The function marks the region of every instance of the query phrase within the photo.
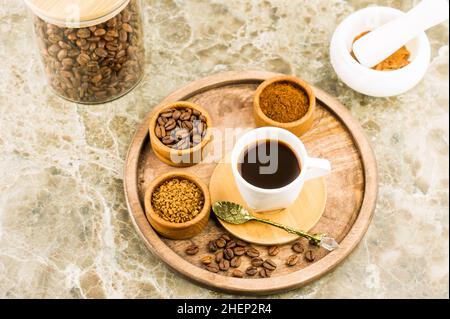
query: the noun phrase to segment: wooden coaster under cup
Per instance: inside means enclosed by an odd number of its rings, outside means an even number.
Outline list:
[[[325,208],[327,196],[327,191],[325,181],[322,177],[305,182],[303,189],[294,204],[287,208],[270,212],[256,213],[248,207],[240,194],[235,182],[230,163],[229,156],[228,156],[217,165],[211,177],[209,187],[211,199],[211,203],[224,200],[234,202],[242,205],[249,210],[250,213],[256,216],[278,222],[304,231],[308,231],[314,227],[321,217]],[[251,243],[265,245],[279,245],[291,242],[299,237],[272,226],[261,223],[251,221],[241,225],[233,225],[218,219],[225,229],[238,238]]]

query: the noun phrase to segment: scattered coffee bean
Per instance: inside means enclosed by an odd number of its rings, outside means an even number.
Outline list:
[[[258,268],[251,266],[246,269],[246,274],[250,276],[254,276],[258,271]]]
[[[291,248],[293,248],[291,249],[297,253],[302,253],[304,252],[304,248],[300,241],[298,241],[294,243]]]
[[[227,271],[230,267],[230,262],[228,260],[224,259],[222,259],[219,263],[219,269],[223,271]]]
[[[181,150],[187,149],[193,147],[201,142],[204,136],[206,125],[206,119],[202,122],[198,111],[194,113],[192,109],[188,107],[180,107],[177,109],[167,109],[160,113],[157,120],[157,124],[155,128],[155,135],[166,145],[174,149]],[[231,238],[225,234],[221,236],[227,243]]]
[[[235,257],[233,257],[230,262],[230,266],[234,268],[238,268],[241,264],[241,258],[237,256]]]
[[[208,250],[211,252],[216,252],[218,250],[218,246],[217,248],[215,241],[210,241],[208,244]]]
[[[224,254],[222,250],[218,251],[217,251],[215,255],[215,260],[217,263],[221,262],[224,258]]]
[[[196,255],[199,251],[199,247],[197,245],[193,244],[192,244],[186,248],[185,253],[188,255]]]
[[[230,260],[234,257],[234,253],[232,249],[230,248],[228,248],[224,250],[224,258],[228,260]]]
[[[248,256],[253,258],[254,257],[258,257],[260,256],[260,252],[255,248],[253,247],[249,247],[248,249],[247,247],[246,253]]]
[[[207,264],[205,268],[209,271],[213,273],[217,273],[219,272],[219,268],[216,264],[212,263],[208,265]]]
[[[289,266],[295,266],[297,263],[299,259],[299,255],[295,254],[291,255],[290,255],[286,261],[286,265]]]
[[[232,248],[236,247],[236,242],[232,240],[231,240],[226,244],[226,248]]]
[[[315,254],[312,250],[308,250],[305,254],[305,256],[304,254],[306,260],[309,262],[313,262],[315,259]]]
[[[237,246],[242,247],[246,247],[247,245],[247,243],[241,240],[237,240],[236,243]]]
[[[268,248],[268,254],[271,256],[276,256],[280,251],[279,247],[277,246],[272,246]]]
[[[265,278],[267,278],[271,276],[272,273],[273,272],[265,268],[263,268],[259,270],[259,273],[260,277]]]
[[[270,259],[266,259],[268,260],[265,260],[262,266],[266,269],[272,271],[276,269],[277,267],[276,263]]]
[[[208,256],[203,256],[201,259],[201,263],[205,265],[208,265],[212,263],[214,259],[212,256],[206,255]]]
[[[97,103],[109,101],[125,93],[135,86],[143,74],[144,64],[144,48],[141,17],[140,9],[137,0],[131,0],[127,7],[114,17],[103,23],[87,28],[78,28],[60,27],[49,23],[36,16],[34,20],[34,25],[46,74],[50,85],[58,94],[72,101],[86,103]],[[124,17],[130,18],[126,23]],[[122,36],[125,31],[126,37]]]
[[[239,256],[241,256],[245,254],[246,253],[246,249],[243,247],[238,246],[233,248],[234,255]]]
[[[222,234],[221,237],[223,239],[227,242],[231,241],[230,235],[229,237],[227,234]]]
[[[263,265],[264,262],[262,258],[258,257],[255,257],[251,259],[251,265],[255,267],[259,267]]]
[[[217,247],[220,248],[224,248],[226,246],[226,242],[225,239],[221,238],[220,238],[215,241],[217,242],[215,242]]]
[[[244,273],[241,271],[237,269],[235,269],[234,271],[233,269],[232,276],[238,278],[242,278],[244,277]]]

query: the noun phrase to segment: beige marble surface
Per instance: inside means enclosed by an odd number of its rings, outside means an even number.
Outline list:
[[[139,87],[126,97],[106,105],[84,106],[64,101],[53,94],[45,84],[32,38],[24,4],[19,0],[0,0],[0,298],[63,297],[164,297],[228,297],[191,284],[172,272],[148,251],[137,235],[129,219],[122,188],[122,173],[126,149],[137,125],[159,100],[178,87],[203,76],[227,70],[262,69],[295,74],[337,96],[363,125],[376,153],[380,176],[380,194],[376,213],[367,235],[353,254],[335,271],[310,285],[276,297],[299,298],[344,297],[384,298],[401,297],[449,297],[449,178],[448,23],[428,32],[432,47],[432,61],[426,77],[416,88],[401,96],[383,99],[367,97],[356,93],[338,81],[329,63],[328,44],[336,25],[352,11],[376,3],[407,10],[417,1],[385,0],[381,1],[299,0],[144,0],[148,66],[145,78]]]

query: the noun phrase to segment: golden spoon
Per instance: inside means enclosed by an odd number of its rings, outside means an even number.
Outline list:
[[[212,209],[216,216],[226,222],[233,224],[243,224],[249,221],[256,221],[268,224],[279,228],[291,233],[308,239],[310,243],[316,246],[320,246],[330,251],[334,250],[339,247],[339,245],[334,238],[330,237],[325,234],[312,234],[286,226],[269,220],[256,217],[252,215],[242,206],[238,204],[226,201],[219,201],[212,204]]]

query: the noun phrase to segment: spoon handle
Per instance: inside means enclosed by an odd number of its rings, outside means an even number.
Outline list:
[[[274,226],[284,230],[289,233],[297,235],[308,239],[310,243],[314,245],[319,247],[321,246],[327,250],[331,251],[339,247],[337,243],[333,238],[329,237],[325,234],[310,234],[306,232],[275,222],[269,220],[256,217],[253,216],[253,220]]]

